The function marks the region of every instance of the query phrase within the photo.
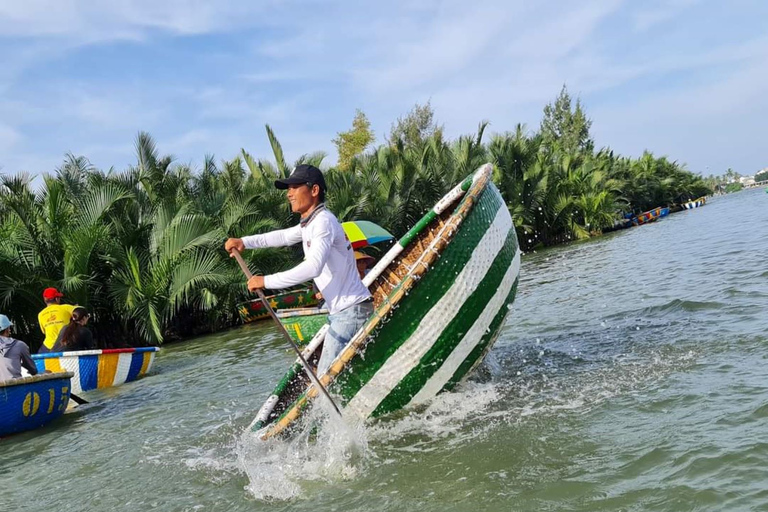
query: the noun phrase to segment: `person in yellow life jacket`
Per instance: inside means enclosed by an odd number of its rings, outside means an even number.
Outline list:
[[[48,353],[54,345],[62,328],[69,324],[73,311],[78,306],[61,303],[61,299],[64,295],[55,288],[50,287],[44,290],[43,296],[46,306],[38,315],[38,319],[41,330],[45,336],[45,339],[37,353]]]

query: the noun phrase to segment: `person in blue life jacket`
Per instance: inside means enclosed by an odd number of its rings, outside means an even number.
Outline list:
[[[274,181],[276,188],[286,191],[292,211],[301,215],[299,224],[291,228],[239,238],[229,238],[225,243],[225,251],[288,246],[301,243],[305,258],[301,263],[291,269],[273,274],[253,276],[248,282],[248,289],[282,289],[312,280],[325,300],[330,313],[329,320],[330,327],[326,336],[317,370],[318,375],[325,373],[333,360],[373,313],[373,298],[360,279],[351,245],[336,216],[325,207],[324,200],[327,189],[322,172],[314,166],[303,164],[296,167],[288,178]]]
[[[27,344],[20,340],[11,338],[11,328],[13,324],[7,316],[0,314],[0,381],[5,381],[22,377],[22,367],[26,369],[32,376],[38,373],[37,367],[31,357],[30,350]]]

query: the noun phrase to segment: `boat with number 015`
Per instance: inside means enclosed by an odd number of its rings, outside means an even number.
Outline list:
[[[73,375],[72,371],[41,374],[8,380],[0,382],[0,436],[31,430],[47,424],[62,415],[66,409],[70,398],[71,388],[70,380]]]
[[[68,371],[73,372],[72,385],[72,392],[77,393],[114,386],[133,381],[143,376],[151,369],[158,347],[143,347],[139,348],[111,349],[64,352],[57,352],[31,355],[40,372],[47,370],[54,372]]]
[[[443,390],[451,390],[481,362],[497,338],[517,290],[520,265],[520,253],[513,223],[505,202],[491,181],[492,165],[486,164],[451,191],[380,259],[363,281],[374,297],[374,313],[318,380],[337,398],[344,419],[353,423],[427,401]],[[318,396],[318,390],[307,376],[298,360],[289,369],[260,410],[250,427],[261,440],[288,433]],[[316,367],[328,327],[326,323],[302,352],[310,364]]]

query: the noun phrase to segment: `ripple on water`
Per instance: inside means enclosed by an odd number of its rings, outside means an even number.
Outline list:
[[[257,324],[167,347],[158,355],[154,374],[144,379],[95,396],[94,402],[44,429],[0,441],[0,471],[4,484],[4,507],[22,511],[30,504],[45,510],[204,510],[208,511],[297,510],[423,511],[510,510],[758,510],[768,502],[765,421],[768,411],[768,350],[764,256],[768,251],[768,239],[758,227],[768,223],[765,195],[745,193],[711,200],[704,208],[671,216],[653,225],[618,232],[600,239],[525,255],[519,294],[498,342],[485,365],[470,380],[422,407],[399,412],[350,431],[319,414],[292,442],[256,443],[242,432],[293,358],[270,324]]]

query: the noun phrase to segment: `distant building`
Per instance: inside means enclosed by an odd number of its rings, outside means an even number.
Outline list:
[[[749,187],[747,186],[752,186],[756,183],[755,182],[754,176],[743,176],[739,178],[739,182],[743,185]]]

